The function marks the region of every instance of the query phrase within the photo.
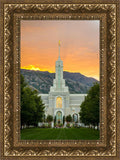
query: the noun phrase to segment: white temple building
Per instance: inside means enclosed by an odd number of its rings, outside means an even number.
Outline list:
[[[55,118],[56,115],[56,123],[63,123],[63,119],[64,115],[65,117],[70,114],[73,118],[75,122],[80,122],[79,111],[80,113],[80,106],[83,101],[84,101],[85,97],[88,94],[71,94],[70,95],[68,86],[65,85],[65,81],[63,77],[63,62],[60,57],[60,42],[59,45],[59,54],[57,62],[56,60],[55,71],[55,78],[53,81],[53,86],[50,87],[50,91],[49,94],[39,94],[39,95],[43,101],[43,102],[45,105],[45,116],[50,115],[51,115]]]

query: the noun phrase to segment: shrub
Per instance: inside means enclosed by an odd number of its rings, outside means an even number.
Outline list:
[[[72,117],[73,116],[69,115],[67,116],[66,117],[66,121],[68,122],[72,122]]]
[[[53,120],[53,116],[52,115],[48,115],[47,118],[47,122],[52,122]]]
[[[70,123],[67,123],[66,127],[69,128],[70,128]]]
[[[51,128],[51,124],[48,124],[47,128]]]

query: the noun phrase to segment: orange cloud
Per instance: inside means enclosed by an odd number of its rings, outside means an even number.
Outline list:
[[[58,41],[61,40],[61,58],[63,61],[64,68],[62,69],[65,71],[74,72],[78,72],[85,75],[89,77],[93,77],[99,80],[99,22],[97,21],[42,21],[28,21],[26,20],[21,22],[21,68],[28,69],[39,70],[44,71],[55,72],[55,61],[57,60],[58,56]]]

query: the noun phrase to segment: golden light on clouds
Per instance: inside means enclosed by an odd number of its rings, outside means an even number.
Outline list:
[[[59,39],[61,43],[60,48],[60,54],[61,58],[63,61],[63,70],[66,71],[73,72],[77,72],[89,77],[93,77],[99,80],[99,21],[93,20],[94,21],[88,20],[84,21],[80,20],[81,21],[73,20],[74,21],[60,20],[56,21],[56,20],[52,21],[44,20],[46,21],[38,20],[32,20],[30,21],[26,20],[22,20],[21,23],[21,68],[25,69],[34,70],[47,71],[51,72],[55,72],[55,63],[58,58],[58,45]]]
[[[31,70],[38,71],[47,71],[47,67],[46,69],[37,67],[33,65],[31,65],[27,66],[21,67],[21,69]],[[52,73],[54,72],[49,70],[50,73]]]
[[[40,68],[34,66],[34,65],[31,65],[27,66],[21,67],[21,69],[25,69],[30,70],[40,71]]]

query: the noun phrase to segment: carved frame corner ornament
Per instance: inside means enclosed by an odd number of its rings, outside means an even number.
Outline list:
[[[119,0],[111,0],[111,4],[109,0],[102,1],[104,0],[96,1],[98,0],[74,0],[76,1],[60,0],[55,1],[53,0],[40,0],[42,1],[36,0],[21,0],[12,1],[6,0],[1,0],[1,17],[0,21],[2,22],[1,38],[0,42],[2,47],[2,50],[0,59],[1,75],[2,75],[0,89],[1,87],[0,96],[1,94],[0,115],[1,120],[0,122],[2,127],[0,140],[2,147],[0,156],[4,159],[26,159],[24,158],[33,159],[80,159],[95,159],[99,158],[108,159],[112,158],[117,160],[119,158],[118,151],[120,154],[118,147],[118,141],[119,139],[117,130],[117,126],[119,121],[119,117],[116,113],[120,114],[118,107],[120,104],[119,99],[120,93],[119,95],[120,88],[119,90],[118,84],[119,80],[118,75],[120,75],[118,65],[120,66],[119,57],[119,37],[118,28],[120,25],[118,20],[120,20],[119,9],[120,5]],[[49,20],[100,20],[100,92],[100,139],[92,141],[86,140],[83,141],[79,140],[46,140],[34,141],[20,140],[20,70],[20,24],[21,20]]]

